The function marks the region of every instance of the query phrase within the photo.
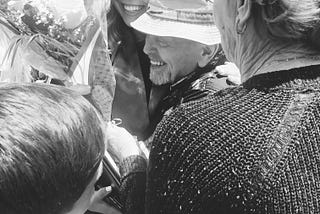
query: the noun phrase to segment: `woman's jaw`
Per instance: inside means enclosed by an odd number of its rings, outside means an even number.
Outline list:
[[[114,0],[113,2],[117,10],[121,16],[126,25],[130,26],[130,23],[134,21],[145,12],[147,8],[148,2],[147,2],[143,0],[137,0],[133,1],[125,0]]]

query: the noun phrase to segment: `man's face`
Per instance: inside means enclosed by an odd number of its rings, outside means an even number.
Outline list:
[[[157,85],[161,85],[169,83],[173,83],[183,77],[190,73],[197,67],[199,59],[201,58],[202,50],[203,45],[199,43],[192,41],[180,38],[170,37],[162,37],[150,35],[147,35],[146,39],[146,43],[144,48],[144,52],[149,56],[151,62],[150,73],[150,78],[153,83]]]

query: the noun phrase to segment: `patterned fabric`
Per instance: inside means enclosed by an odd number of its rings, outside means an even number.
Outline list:
[[[320,213],[320,72],[320,66],[312,66],[303,68],[277,72],[255,76],[239,87],[229,88],[207,96],[203,98],[183,104],[177,108],[158,125],[150,155],[147,186],[146,190],[145,213],[254,213],[274,214],[293,213]]]
[[[139,156],[131,156],[122,163],[120,167],[120,173],[123,175],[121,180],[126,182],[122,182],[121,189],[120,189],[122,197],[121,198],[123,204],[130,204],[130,206],[125,206],[123,211],[124,213],[139,214],[143,214],[145,198],[143,197],[146,183],[146,172],[145,170],[147,166],[147,162],[143,157]],[[136,195],[140,196],[136,198],[134,197],[126,197],[129,195]]]
[[[112,109],[112,105],[111,105],[114,95],[115,81],[115,77],[112,71],[111,62],[109,57],[108,57],[106,45],[103,38],[103,36],[100,32],[100,34],[93,49],[92,56],[90,61],[89,74],[88,80],[91,87],[92,85],[92,90],[90,95],[85,96],[100,112],[104,121],[110,121]]]
[[[172,2],[172,0],[157,0],[153,1],[149,4],[150,8],[146,13],[155,18],[181,22],[196,24],[211,25],[215,25],[214,19],[214,15],[212,9],[207,4],[203,3],[197,3],[193,0],[188,3],[185,1],[183,3],[187,5],[183,5],[188,9],[181,7],[182,2],[177,2]],[[192,7],[193,9],[187,8]]]

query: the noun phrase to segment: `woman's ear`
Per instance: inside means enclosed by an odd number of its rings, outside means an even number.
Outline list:
[[[214,45],[210,46],[206,45],[203,45],[200,58],[198,61],[198,66],[202,68],[206,66],[216,54],[219,49],[219,45]]]
[[[237,8],[236,25],[236,29],[238,34],[242,34],[246,29],[247,25],[247,23],[251,15],[252,7],[252,0],[237,0]]]

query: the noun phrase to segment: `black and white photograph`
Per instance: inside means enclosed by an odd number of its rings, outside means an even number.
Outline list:
[[[320,214],[320,0],[0,0],[0,214]]]

